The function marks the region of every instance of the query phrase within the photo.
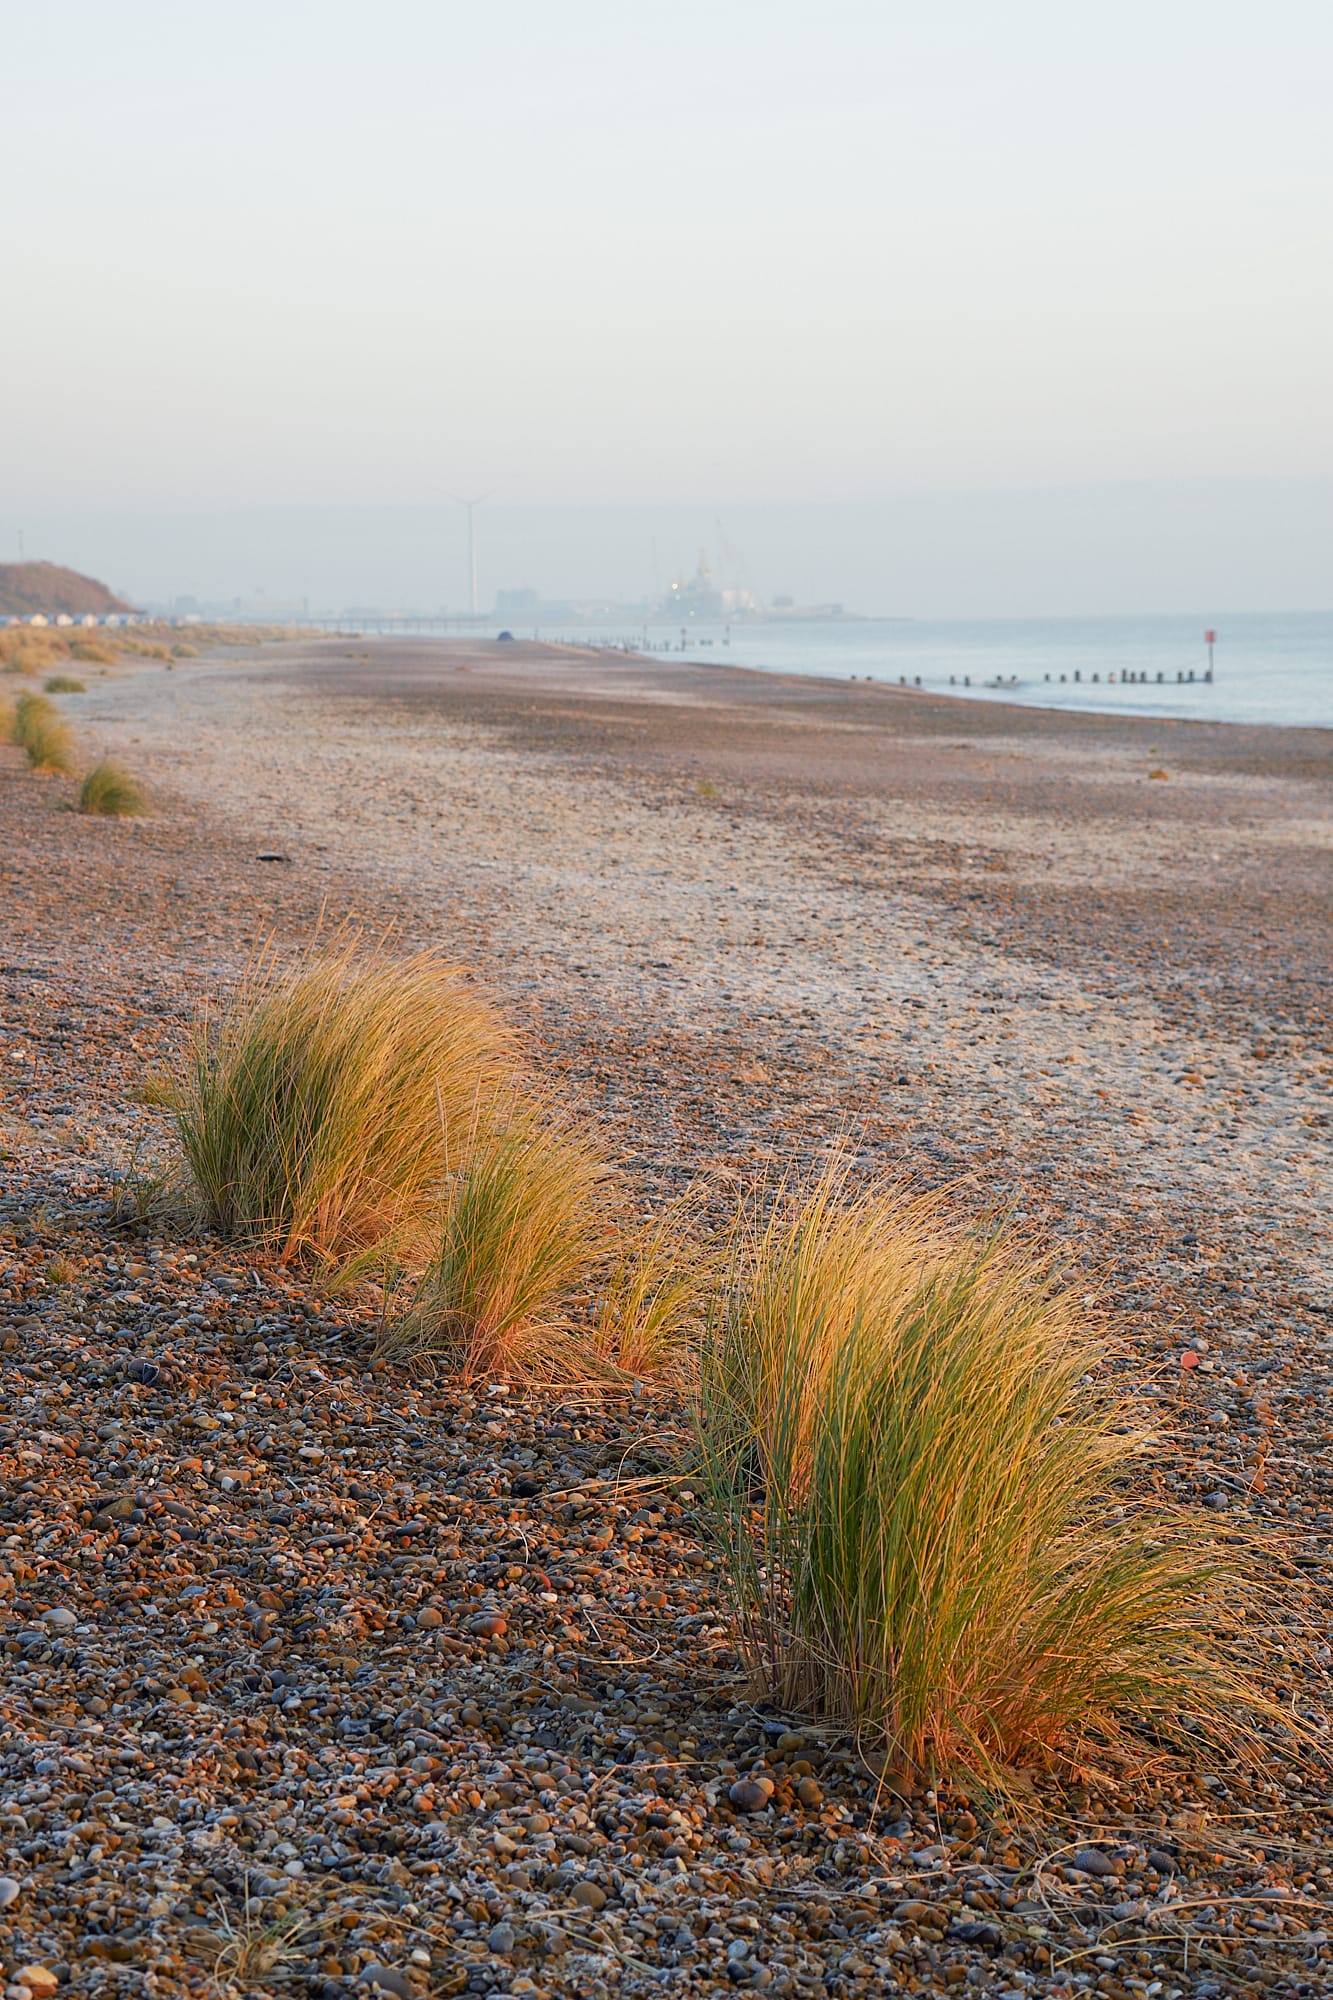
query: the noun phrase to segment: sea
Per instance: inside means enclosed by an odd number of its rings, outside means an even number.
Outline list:
[[[1203,617],[1165,616],[965,621],[860,618],[759,620],[674,627],[654,623],[626,628],[570,624],[511,627],[517,637],[623,647],[682,659],[813,676],[904,684],[956,697],[1061,709],[1291,726],[1333,727],[1333,612],[1239,615],[1209,622]],[[1211,680],[1205,632],[1215,630]]]

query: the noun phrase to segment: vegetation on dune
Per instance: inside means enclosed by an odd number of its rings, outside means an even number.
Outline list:
[[[81,693],[86,691],[86,684],[78,678],[61,673],[49,677],[44,684],[44,692],[49,695],[71,693]]]
[[[308,1253],[329,1261],[391,1238],[410,1245],[427,1225],[434,1201],[492,1100],[510,1084],[513,1062],[512,1040],[494,1011],[458,970],[431,951],[395,959],[383,952],[362,956],[344,941],[289,968],[262,956],[216,1021],[203,1024],[174,1092],[178,1128],[191,1178],[209,1221],[222,1232],[273,1244],[288,1258]]]
[[[841,1165],[808,1190],[784,1189],[763,1226],[747,1213],[737,1226],[701,1353],[698,1436],[701,1466],[749,1661],[771,1698],[867,1729],[907,1771],[938,1765],[990,1775],[1005,1764],[1072,1754],[1083,1736],[1131,1719],[1179,1740],[1182,1727],[1235,1747],[1260,1704],[1230,1648],[1255,1602],[1246,1568],[1210,1523],[1134,1500],[1129,1481],[1146,1441],[1121,1404],[1092,1377],[1100,1348],[1038,1259],[1000,1237],[959,1234],[940,1205],[880,1185],[853,1197]]]
[[[32,676],[49,670],[63,650],[49,633],[39,628],[11,627],[0,630],[0,668],[7,672]]]
[[[83,780],[77,809],[83,814],[120,817],[138,817],[146,812],[146,800],[141,785],[120,766],[111,760],[103,760]]]
[[[15,705],[11,736],[27,753],[31,765],[35,770],[69,774],[73,767],[73,745],[69,727],[44,695],[23,694]]]
[[[75,638],[70,641],[69,654],[72,660],[85,664],[108,666],[114,664],[118,656],[118,650],[110,640],[86,638]]]

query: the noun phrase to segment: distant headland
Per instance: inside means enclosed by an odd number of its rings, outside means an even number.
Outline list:
[[[70,569],[44,561],[0,564],[0,616],[102,616],[131,612],[133,607],[116,596],[105,584]]]

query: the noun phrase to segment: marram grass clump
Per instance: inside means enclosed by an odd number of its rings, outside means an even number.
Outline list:
[[[972,1235],[950,1224],[941,1205],[880,1184],[854,1196],[841,1165],[809,1189],[781,1189],[766,1221],[747,1211],[735,1229],[701,1352],[698,1435],[701,1468],[749,1662],[769,1698],[848,1723],[906,1773],[945,1768],[991,1779],[1007,1765],[1074,1758],[1090,1732],[1104,1741],[1123,1725],[1240,1748],[1263,1706],[1233,1648],[1261,1601],[1250,1570],[1212,1522],[1135,1497],[1145,1435],[1096,1374],[1103,1352],[1071,1298],[1054,1287],[1042,1260],[996,1233]]]
[[[105,759],[86,775],[80,790],[78,809],[82,814],[118,817],[141,817],[147,809],[145,795],[139,783],[119,765]]]
[[[425,1264],[391,1333],[390,1345],[402,1352],[432,1355],[465,1380],[500,1373],[585,1374],[592,1359],[585,1328],[573,1313],[575,1301],[614,1256],[617,1201],[613,1171],[596,1143],[557,1107],[537,1101],[495,1107],[486,1124],[471,1135],[459,1165],[444,1189]]]
[[[51,676],[44,682],[44,692],[49,695],[86,692],[86,682],[68,674],[59,673]]]
[[[171,1100],[191,1182],[207,1219],[220,1232],[271,1245],[285,1256],[338,1260],[390,1239],[410,1246],[425,1232],[447,1178],[495,1096],[512,1086],[514,1055],[510,1033],[461,971],[430,951],[397,957],[341,942],[285,967],[270,953],[258,960],[216,1019],[201,1024],[185,1067],[172,1084]]]
[[[28,692],[18,698],[11,730],[12,739],[26,751],[31,766],[38,771],[68,774],[73,770],[73,741],[68,725],[45,696]]]

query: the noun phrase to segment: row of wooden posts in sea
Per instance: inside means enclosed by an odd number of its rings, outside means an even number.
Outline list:
[[[1106,675],[1107,683],[1113,685],[1119,680],[1122,685],[1166,684],[1168,676],[1162,671],[1157,671],[1155,677],[1147,670],[1138,671],[1126,670],[1120,673],[1110,672]],[[1179,684],[1199,683],[1211,684],[1215,678],[1211,667],[1196,675],[1194,670],[1177,670],[1174,681]],[[1099,672],[1092,672],[1085,683],[1080,669],[1058,673],[1059,684],[1098,684],[1102,678]],[[982,685],[995,688],[1020,685],[1018,675],[1007,677],[1001,676]],[[970,688],[972,683],[971,675],[949,675],[949,685]],[[1044,674],[1045,683],[1056,682],[1057,676],[1049,671]],[[900,685],[907,686],[906,676],[900,676]],[[918,675],[914,685],[922,685]]]

